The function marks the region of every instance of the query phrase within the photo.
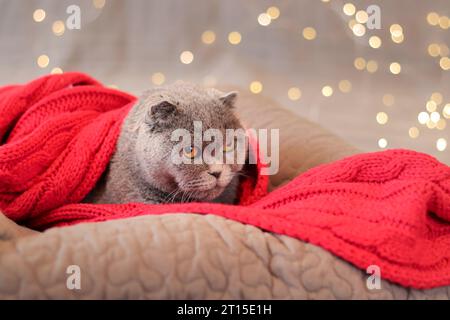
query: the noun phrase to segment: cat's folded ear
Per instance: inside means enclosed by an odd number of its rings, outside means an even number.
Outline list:
[[[178,112],[177,107],[173,104],[167,101],[162,101],[155,105],[151,106],[147,113],[146,118],[146,122],[153,125],[160,124],[165,124],[169,123],[175,117]]]
[[[219,99],[223,104],[231,108],[233,108],[238,94],[236,91],[232,91],[221,96]]]

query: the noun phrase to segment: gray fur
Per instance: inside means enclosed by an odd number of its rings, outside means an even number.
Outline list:
[[[244,168],[240,164],[223,164],[218,170],[223,172],[217,179],[210,174],[211,166],[204,164],[173,164],[170,157],[175,142],[169,141],[173,129],[183,128],[193,132],[193,121],[203,121],[203,130],[210,128],[220,129],[225,137],[225,129],[237,129],[242,127],[239,121],[232,112],[233,105],[236,98],[236,93],[225,94],[215,89],[209,89],[183,82],[178,82],[172,85],[151,89],[143,94],[125,119],[117,145],[117,149],[112,158],[108,169],[96,187],[84,201],[94,203],[127,203],[131,202],[154,203],[205,201],[231,203],[235,202],[239,179],[239,172]]]

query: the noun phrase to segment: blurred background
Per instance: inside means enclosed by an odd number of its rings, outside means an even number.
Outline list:
[[[207,85],[234,84],[252,92],[269,96],[294,112],[318,123],[366,151],[394,148],[408,148],[429,153],[450,164],[450,72],[450,2],[446,0],[373,0],[369,1],[311,0],[282,1],[272,0],[158,0],[57,0],[0,0],[0,85],[27,81],[45,74],[72,71],[86,72],[108,85],[137,94],[146,88],[182,79]],[[375,5],[381,10],[367,11],[370,5]]]

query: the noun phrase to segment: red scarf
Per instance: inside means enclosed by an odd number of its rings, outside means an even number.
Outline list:
[[[242,183],[241,204],[236,206],[205,203],[158,205],[133,204],[117,205],[79,204],[94,186],[105,169],[114,150],[123,120],[135,101],[134,97],[119,91],[106,88],[88,76],[76,72],[43,77],[25,85],[0,88],[0,200],[0,208],[8,217],[24,225],[39,229],[85,222],[102,221],[141,215],[186,212],[202,214],[214,214],[258,227],[271,232],[283,234],[319,245],[364,270],[371,265],[379,266],[381,277],[408,287],[427,288],[450,285],[450,168],[428,155],[406,150],[396,150],[358,155],[315,168],[296,178],[288,184],[266,195],[267,177],[259,175]]]

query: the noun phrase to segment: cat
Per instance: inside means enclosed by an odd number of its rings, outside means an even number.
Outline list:
[[[226,94],[215,89],[184,82],[177,82],[171,85],[153,88],[144,93],[130,111],[124,122],[115,152],[106,171],[97,185],[83,202],[96,203],[124,203],[135,202],[155,204],[185,202],[215,202],[232,204],[236,202],[240,176],[244,165],[235,161],[230,164],[183,163],[177,164],[172,161],[171,154],[177,142],[171,140],[171,135],[174,130],[181,129],[187,130],[192,136],[194,130],[193,121],[201,121],[203,131],[211,128],[219,130],[226,137],[226,129],[244,129],[233,111],[237,93],[233,92]],[[202,141],[194,141],[194,144],[182,149],[181,155],[193,159],[206,143]],[[249,148],[245,145],[243,150],[246,154]]]

